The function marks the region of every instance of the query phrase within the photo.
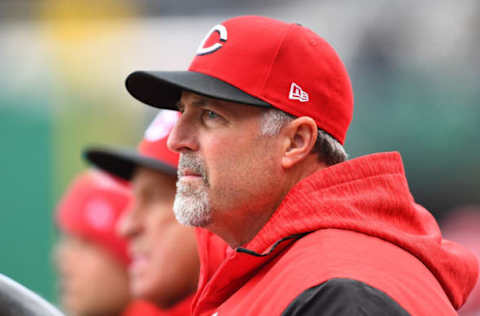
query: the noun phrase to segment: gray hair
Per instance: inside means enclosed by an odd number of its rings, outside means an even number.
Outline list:
[[[334,138],[322,129],[318,129],[318,135],[314,146],[311,152],[318,153],[319,159],[326,162],[329,165],[333,165],[347,160],[348,156],[343,146]],[[295,117],[278,109],[269,109],[264,112],[261,123],[261,134],[265,136],[274,136],[278,134],[284,125],[295,119]]]

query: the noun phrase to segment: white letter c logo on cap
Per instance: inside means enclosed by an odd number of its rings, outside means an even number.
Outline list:
[[[220,36],[220,41],[222,42],[226,42],[227,40],[227,31],[224,25],[218,24],[211,29],[205,37],[198,48],[196,52],[198,56],[207,54],[212,53],[219,49],[223,46],[223,44],[218,42],[208,47],[203,47],[207,41],[214,32],[218,32]]]

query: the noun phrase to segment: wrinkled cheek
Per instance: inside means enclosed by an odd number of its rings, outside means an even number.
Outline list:
[[[231,155],[233,150],[231,142],[227,142],[220,138],[213,138],[204,146],[204,150],[201,155],[207,175],[208,186],[214,186],[218,179],[221,179],[221,175],[228,171],[231,172],[228,164],[229,160],[229,155]]]
[[[250,137],[243,135],[224,135],[221,137],[212,137],[206,142],[201,154],[207,171],[210,189],[209,196],[212,208],[215,208],[216,204],[227,204],[234,201],[241,191],[250,190],[246,186],[254,182],[259,166],[257,166],[255,160],[257,155],[256,151],[264,151],[264,148],[255,148],[258,144]]]

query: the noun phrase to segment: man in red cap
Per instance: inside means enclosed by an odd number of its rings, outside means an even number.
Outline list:
[[[459,245],[443,239],[433,216],[415,202],[409,191],[399,153],[378,153],[347,161],[343,144],[353,113],[353,94],[347,70],[334,50],[325,40],[303,26],[255,16],[231,18],[212,28],[199,47],[188,71],[164,72],[137,71],[128,76],[126,83],[127,90],[141,102],[160,108],[178,109],[182,114],[169,137],[168,146],[180,154],[177,189],[173,210],[181,223],[208,229],[199,231],[200,253],[202,264],[199,286],[193,305],[193,315],[452,315],[464,303],[476,280],[478,267],[472,254]],[[230,245],[219,265],[211,265],[210,244],[213,232]]]
[[[70,186],[57,207],[56,220],[58,226],[63,234],[57,246],[55,256],[60,278],[61,302],[68,315],[82,316],[99,315],[121,315],[130,300],[128,285],[127,267],[129,260],[125,241],[117,236],[115,229],[118,220],[130,200],[130,190],[124,185],[105,174],[93,170],[89,170],[79,175]]]
[[[118,231],[128,242],[128,249],[132,259],[128,269],[130,280],[130,291],[133,296],[152,302],[161,309],[158,315],[190,315],[191,300],[197,285],[199,270],[199,261],[193,228],[183,226],[176,221],[172,209],[175,192],[176,172],[179,155],[168,150],[166,144],[168,134],[179,116],[173,111],[161,111],[145,132],[145,136],[137,151],[130,151],[107,148],[90,148],[85,151],[86,158],[98,167],[131,183],[133,198],[128,209],[119,222]]]

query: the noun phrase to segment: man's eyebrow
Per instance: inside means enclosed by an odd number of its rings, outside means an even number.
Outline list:
[[[198,107],[205,106],[208,104],[215,105],[218,103],[216,102],[208,101],[205,99],[194,99],[190,104]],[[186,106],[179,100],[176,104],[177,109],[181,110],[182,109]]]

